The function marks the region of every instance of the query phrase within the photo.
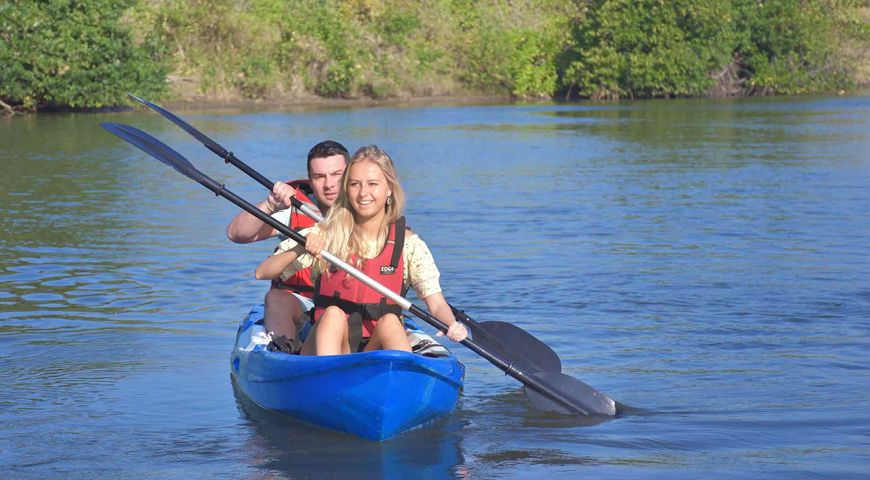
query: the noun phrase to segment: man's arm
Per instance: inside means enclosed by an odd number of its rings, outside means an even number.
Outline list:
[[[236,243],[249,243],[266,239],[276,235],[277,231],[272,227],[264,223],[248,212],[243,211],[234,217],[228,226],[226,231],[228,239]],[[258,209],[269,215],[275,212],[269,206],[267,200],[257,204]]]
[[[234,217],[227,228],[227,238],[236,243],[249,243],[273,237],[278,233],[274,228],[264,223],[248,212],[244,211]],[[257,208],[270,216],[278,210],[290,208],[292,197],[296,194],[292,186],[282,182],[276,182],[272,191],[265,200],[257,204]]]

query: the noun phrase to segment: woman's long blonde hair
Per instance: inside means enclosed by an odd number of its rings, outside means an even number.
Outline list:
[[[387,153],[375,145],[360,147],[351,158],[344,171],[341,182],[341,189],[337,198],[331,207],[326,217],[319,225],[326,242],[325,249],[329,252],[345,261],[358,267],[362,264],[363,242],[355,221],[355,212],[347,195],[349,180],[349,173],[353,165],[364,162],[375,163],[385,175],[391,194],[385,207],[385,217],[378,236],[378,248],[375,255],[382,250],[387,240],[390,225],[404,214],[405,198],[393,161]],[[325,260],[321,260],[319,266],[321,272],[328,272],[329,265]]]

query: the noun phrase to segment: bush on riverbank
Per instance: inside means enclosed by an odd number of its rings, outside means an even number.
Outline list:
[[[854,68],[840,52],[839,48],[844,42],[836,37],[850,27],[849,4],[855,2],[786,0],[759,2],[755,0],[739,0],[740,8],[735,11],[739,37],[735,49],[735,56],[740,68],[745,71],[745,90],[750,94],[762,93],[796,94],[854,87]]]
[[[560,76],[563,88],[569,96],[573,93],[583,97],[616,99],[622,96],[641,97],[701,96],[716,83],[712,74],[730,61],[736,37],[731,0],[678,0],[663,2],[656,0],[619,0],[614,1],[594,2],[585,17],[574,27],[571,44],[564,56],[565,67]]]
[[[509,2],[505,0],[246,0],[129,0],[50,0],[43,2],[10,1],[0,5],[0,99],[26,107],[96,107],[121,103],[126,89],[157,99],[167,77],[174,96],[219,99],[385,98],[475,94],[509,95],[522,98],[579,97],[603,99],[803,93],[848,88],[869,77],[870,0],[597,0]]]
[[[7,0],[0,5],[0,97],[7,110],[13,107],[26,110],[75,108],[97,108],[123,104],[126,91],[138,91],[145,95],[156,96],[164,93],[166,68],[157,61],[161,46],[145,39],[136,44],[121,20],[122,13],[133,3],[114,0],[89,0],[85,1],[53,0],[41,1]]]
[[[587,14],[574,27],[571,44],[563,56],[564,69],[560,72],[561,88],[568,95],[595,98],[753,95],[762,94],[790,94],[850,88],[854,87],[856,67],[867,62],[867,52],[857,56],[843,55],[841,48],[853,40],[860,43],[868,41],[868,22],[859,20],[861,2],[829,0],[675,0],[667,2],[656,0],[609,0],[591,2]]]
[[[291,2],[279,0],[254,0],[241,4],[234,0],[191,1],[157,0],[140,3],[133,11],[141,32],[154,32],[167,48],[174,72],[170,78],[180,91],[220,98],[302,97],[313,95],[334,98],[428,96],[469,93],[512,94],[519,96],[551,96],[556,84],[555,57],[567,37],[569,18],[560,0],[539,0],[511,5],[504,1],[436,0],[421,2],[406,0],[298,0]]]

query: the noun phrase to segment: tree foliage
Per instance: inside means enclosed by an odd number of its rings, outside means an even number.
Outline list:
[[[740,36],[735,49],[747,80],[749,93],[775,93],[790,94],[850,87],[850,68],[837,53],[836,45],[833,41],[848,2],[791,0],[764,1],[752,0],[735,0]]]
[[[870,0],[531,0],[522,2],[492,0],[8,0],[0,3],[0,100],[33,109],[47,107],[98,107],[123,103],[123,93],[129,90],[158,99],[168,78],[173,92],[217,98],[392,97],[472,93],[503,94],[519,98],[580,97],[598,99],[799,93],[849,87],[856,78],[869,78]]]
[[[574,26],[571,43],[561,59],[561,87],[565,92],[593,98],[696,96],[705,95],[730,72],[727,80],[737,84],[737,88],[725,88],[745,94],[770,93],[794,93],[846,87],[850,76],[850,66],[837,54],[835,38],[849,10],[857,7],[849,1],[825,0],[590,0],[585,14]]]
[[[158,95],[164,92],[166,70],[159,61],[160,46],[148,40],[136,43],[122,20],[122,15],[132,2],[112,0],[6,0],[0,5],[0,98],[5,102],[25,109],[50,108],[97,108],[123,104],[126,91],[135,91],[148,95]]]

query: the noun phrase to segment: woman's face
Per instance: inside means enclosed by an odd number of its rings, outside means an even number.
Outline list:
[[[358,220],[367,220],[376,218],[385,214],[385,208],[387,199],[392,193],[384,173],[376,163],[365,161],[353,164],[350,168],[348,176],[347,197],[356,214]]]

